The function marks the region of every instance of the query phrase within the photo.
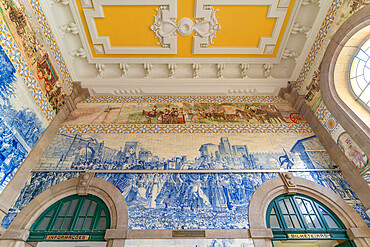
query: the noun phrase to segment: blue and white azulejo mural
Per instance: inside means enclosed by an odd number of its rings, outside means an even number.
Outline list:
[[[108,181],[117,187],[125,198],[128,208],[130,229],[240,229],[249,227],[248,212],[250,200],[255,190],[264,182],[278,176],[276,169],[285,168],[299,168],[303,171],[295,175],[311,180],[332,190],[352,205],[369,225],[370,221],[366,215],[362,206],[340,172],[331,171],[329,172],[313,171],[307,169],[334,168],[332,161],[316,137],[305,134],[298,135],[260,134],[254,136],[250,134],[190,135],[182,135],[182,139],[170,134],[148,135],[115,135],[111,134],[79,135],[68,135],[60,134],[55,137],[36,168],[44,171],[34,172],[18,199],[2,223],[2,227],[7,227],[20,210],[39,194],[57,183],[78,176],[82,170],[94,170],[97,177]],[[205,170],[224,169],[226,173],[184,173],[180,170]],[[232,173],[226,172],[233,169],[255,170],[260,168],[265,172]],[[106,170],[126,170],[137,170],[135,173],[110,173]],[[161,173],[160,170],[171,170],[172,168],[181,171],[177,173]],[[140,170],[156,170],[156,173],[141,173]],[[77,170],[70,173],[65,169]]]
[[[32,148],[38,140],[46,128],[48,123],[33,99],[20,76],[16,72],[14,67],[0,45],[0,193],[1,193]]]

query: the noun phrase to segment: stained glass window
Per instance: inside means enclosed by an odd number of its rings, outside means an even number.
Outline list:
[[[352,91],[355,95],[356,101],[360,101],[370,108],[370,39],[363,44],[354,58],[351,66],[350,73],[350,83]]]

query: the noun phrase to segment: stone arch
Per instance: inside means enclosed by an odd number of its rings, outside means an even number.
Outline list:
[[[309,196],[315,199],[325,205],[333,211],[343,223],[347,229],[347,233],[351,239],[353,239],[358,247],[363,246],[370,246],[370,230],[367,225],[357,212],[346,202],[338,195],[329,189],[306,179],[294,177],[292,173],[281,173],[279,177],[267,181],[257,188],[251,199],[249,209],[249,221],[251,236],[254,240],[255,246],[272,246],[271,241],[273,238],[272,230],[267,228],[266,219],[266,212],[269,205],[273,199],[282,194],[294,194],[298,193]]]
[[[327,48],[321,63],[320,70],[320,85],[322,98],[331,113],[366,154],[370,157],[370,127],[369,129],[370,116],[369,112],[363,107],[352,107],[358,104],[350,94],[350,88],[348,91],[348,79],[351,61],[358,51],[358,48],[364,40],[370,38],[369,32],[370,28],[370,4],[359,10],[345,21],[337,31],[331,40]],[[359,115],[364,116],[360,118]]]
[[[28,236],[29,230],[37,218],[49,207],[56,202],[68,196],[76,194],[83,195],[91,194],[100,198],[105,203],[109,210],[111,221],[110,229],[107,229],[105,237],[108,242],[108,246],[110,246],[110,242],[120,239],[124,240],[127,236],[128,218],[128,209],[126,203],[122,194],[114,185],[107,181],[99,178],[94,177],[94,173],[82,173],[79,178],[74,178],[57,184],[47,189],[36,197],[23,208],[0,238],[1,241],[5,240],[9,242],[9,245],[4,246],[13,246],[13,241],[20,241],[24,243]]]

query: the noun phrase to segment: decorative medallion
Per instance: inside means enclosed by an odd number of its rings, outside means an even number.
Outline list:
[[[213,40],[216,36],[216,32],[222,28],[218,23],[215,14],[219,9],[214,10],[214,8],[210,6],[207,6],[209,16],[196,20],[194,25],[192,20],[186,17],[182,18],[176,23],[175,19],[165,18],[163,11],[167,9],[167,6],[162,6],[156,9],[157,13],[155,17],[153,25],[150,26],[150,29],[154,32],[156,36],[159,40],[158,44],[165,48],[169,48],[169,44],[165,43],[166,37],[172,36],[176,36],[176,31],[183,36],[189,36],[195,31],[196,35],[202,39],[201,47],[206,47],[213,43]]]

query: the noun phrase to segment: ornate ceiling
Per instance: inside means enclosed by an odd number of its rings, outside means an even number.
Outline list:
[[[130,0],[55,0],[51,1],[39,1],[73,79],[82,82],[83,87],[87,87],[92,95],[113,95],[200,94],[277,95],[278,90],[291,80],[296,80],[303,66],[307,56],[329,8],[332,1],[307,0]]]

